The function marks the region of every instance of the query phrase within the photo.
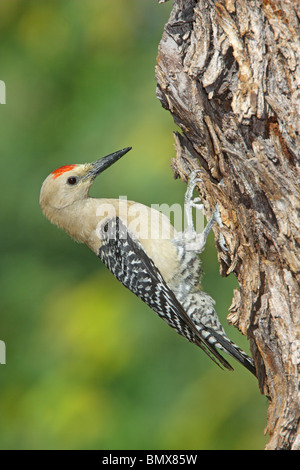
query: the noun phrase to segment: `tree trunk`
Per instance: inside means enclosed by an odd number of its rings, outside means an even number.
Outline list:
[[[300,7],[295,0],[174,0],[173,9],[160,43],[156,70],[157,94],[164,108],[168,109],[183,133],[175,133],[176,158],[172,163],[175,174],[185,181],[192,170],[201,167],[201,183],[198,188],[208,216],[219,203],[223,226],[214,228],[217,241],[222,233],[228,250],[217,244],[221,273],[224,277],[233,271],[238,280],[240,289],[234,291],[228,321],[249,337],[251,350],[256,366],[260,390],[269,398],[267,431],[271,439],[265,449],[300,449],[299,420],[299,319],[300,293],[299,289],[300,251],[299,215],[300,211],[299,178],[299,92],[300,76],[299,25],[297,17]]]

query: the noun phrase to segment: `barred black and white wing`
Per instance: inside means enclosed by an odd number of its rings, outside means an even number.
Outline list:
[[[118,216],[107,221],[101,228],[101,234],[102,244],[98,254],[99,257],[107,267],[121,283],[142,300],[164,320],[180,334],[193,343],[197,344],[216,363],[232,370],[231,366],[219,353],[213,345],[209,343],[208,338],[201,337],[192,321],[186,313],[182,306],[164,280],[160,272],[144,250],[140,242],[131,235]],[[208,336],[214,334],[213,330],[207,329]],[[202,329],[206,330],[204,324]]]

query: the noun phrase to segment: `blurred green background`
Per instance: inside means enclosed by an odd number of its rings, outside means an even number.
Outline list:
[[[122,195],[146,204],[182,202],[186,184],[174,178],[169,164],[174,152],[172,131],[176,129],[171,117],[156,99],[154,70],[158,44],[172,4],[158,5],[157,0],[50,0],[10,0],[0,2],[0,34],[1,78],[6,84],[6,105],[0,105],[1,159],[1,302],[0,339],[6,342],[8,364],[0,366],[1,449],[262,449],[267,439],[262,435],[266,420],[267,404],[251,374],[236,363],[234,373],[220,370],[202,351],[179,336],[139,300],[121,285],[85,246],[78,245],[44,218],[39,207],[39,191],[43,180],[54,169],[64,164],[91,161],[126,146],[133,146],[133,150],[93,184],[92,195],[111,197]],[[236,282],[234,277],[221,279],[212,236],[203,257],[204,287],[217,301],[217,310],[224,325]],[[234,327],[227,326],[228,335],[248,352],[248,342]]]

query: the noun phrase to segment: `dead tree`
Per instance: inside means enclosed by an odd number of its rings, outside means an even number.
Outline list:
[[[156,68],[157,94],[164,108],[170,111],[181,132],[175,134],[176,158],[172,163],[175,174],[185,181],[193,169],[201,167],[202,182],[198,188],[208,216],[219,203],[223,226],[214,228],[217,241],[220,231],[226,241],[227,251],[217,246],[221,273],[224,277],[233,271],[238,280],[240,289],[235,290],[228,320],[249,338],[252,354],[255,361],[260,390],[269,398],[267,429],[270,439],[266,449],[300,449],[299,420],[299,325],[300,293],[299,289],[300,253],[299,215],[300,211],[299,176],[299,96],[300,75],[299,26],[297,15],[300,11],[300,4],[295,0],[175,0],[172,11],[160,42]]]

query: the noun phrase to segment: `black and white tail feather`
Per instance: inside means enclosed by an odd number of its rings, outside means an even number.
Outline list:
[[[199,346],[215,363],[228,369],[233,370],[231,366],[217,350],[216,345],[221,345],[221,349],[225,351],[246,367],[249,371],[255,375],[255,369],[252,359],[226,337],[207,325],[197,323],[197,328],[163,278],[160,272],[144,250],[140,242],[133,237],[118,216],[106,221],[102,227],[101,232],[102,244],[98,256],[117,279],[150,307],[164,320],[180,334],[193,343]]]

